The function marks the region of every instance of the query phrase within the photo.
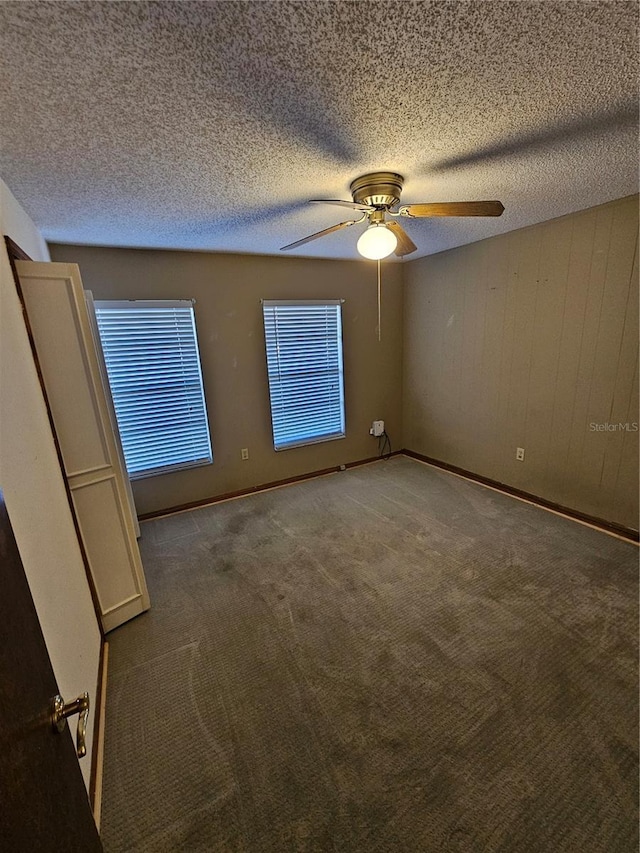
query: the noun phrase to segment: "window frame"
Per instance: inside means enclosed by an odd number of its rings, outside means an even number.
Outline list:
[[[99,312],[104,309],[129,310],[137,308],[166,309],[189,309],[191,323],[193,346],[195,351],[201,401],[202,423],[206,432],[206,447],[209,455],[200,458],[142,469],[132,472],[127,469],[127,475],[131,481],[140,480],[177,471],[201,467],[212,464],[214,460],[211,438],[211,434],[198,340],[195,313],[195,299],[148,299],[116,300],[102,299],[94,301],[96,321],[107,376],[117,422],[121,435],[125,467],[127,463],[126,458],[125,440],[118,419],[118,408],[111,382],[106,350],[100,328]]]
[[[267,374],[267,384],[274,452],[282,452],[288,450],[342,439],[346,438],[346,405],[344,385],[344,347],[342,313],[342,307],[345,299],[261,299],[263,330],[265,341],[265,359]],[[340,417],[340,431],[328,433],[317,436],[306,437],[300,440],[286,442],[277,440],[275,427],[269,355],[269,343],[265,309],[287,306],[305,307],[313,305],[328,307],[333,306],[337,307],[336,316],[336,350],[338,370],[338,397]]]

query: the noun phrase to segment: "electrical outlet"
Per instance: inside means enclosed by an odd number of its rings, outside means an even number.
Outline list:
[[[378,437],[384,434],[384,420],[377,420],[372,422],[372,425],[369,432],[371,436]]]
[[[519,461],[524,461],[525,456],[525,452],[524,448],[520,447],[516,448],[516,460]]]
[[[241,459],[245,461],[249,459],[249,452],[248,448],[242,448],[241,451]]]

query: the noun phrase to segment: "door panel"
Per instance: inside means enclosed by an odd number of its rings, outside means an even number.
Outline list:
[[[97,471],[83,478],[84,482],[70,481],[74,503],[79,518],[81,531],[87,552],[91,555],[92,572],[98,577],[109,577],[109,584],[97,585],[97,591],[105,632],[120,624],[117,617],[123,605],[135,609],[135,602],[140,598],[140,590],[136,584],[136,578],[132,579],[130,566],[137,555],[131,553],[132,548],[138,551],[137,542],[128,535],[124,513],[117,491],[114,477],[110,471]]]
[[[102,850],[68,724],[62,733],[54,732],[49,718],[51,701],[58,689],[2,496],[0,491],[0,560],[2,583],[0,602],[0,780],[0,849],[15,851],[98,853]],[[77,718],[70,718],[75,732]]]
[[[61,278],[57,281],[30,276],[26,283],[19,268],[19,273],[28,316],[35,340],[67,475],[91,469],[110,462],[108,442],[100,418],[99,401],[93,381],[87,381],[91,378],[90,366],[74,301],[72,278]],[[36,268],[42,264],[27,264]]]
[[[39,263],[19,261],[16,265],[26,309],[63,459],[63,463],[100,607],[103,629],[107,631],[149,608],[149,599],[137,542],[137,522],[133,516],[126,472],[123,468],[111,419],[78,267],[72,264]]]

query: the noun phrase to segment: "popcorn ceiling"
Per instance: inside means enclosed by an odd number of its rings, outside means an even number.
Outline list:
[[[314,2],[0,2],[0,53],[2,57],[0,174],[49,241],[278,254],[280,246],[350,217],[347,210],[305,204],[310,197],[349,198],[349,182],[365,171],[395,170],[406,176],[402,202],[501,199],[507,209],[500,219],[445,219],[402,222],[419,249],[412,259],[637,192],[638,176],[637,115],[637,4],[633,2],[526,2],[414,2],[410,0]],[[291,254],[322,257],[358,257],[354,247],[360,228],[353,227],[306,245]]]

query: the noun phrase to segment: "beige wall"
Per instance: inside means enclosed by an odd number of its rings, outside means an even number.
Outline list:
[[[79,263],[85,289],[90,289],[96,299],[159,299],[196,298],[196,320],[214,455],[213,465],[135,481],[133,487],[138,513],[145,513],[375,456],[378,444],[367,432],[373,419],[384,419],[395,449],[402,448],[401,401],[402,345],[402,264],[383,265],[382,342],[377,342],[376,269],[374,262],[322,261],[301,258],[100,248],[55,245],[50,247],[53,260]],[[302,299],[343,298],[343,334],[347,438],[340,440],[275,453],[272,440],[261,307],[260,299]],[[241,462],[240,449],[249,448],[250,460]]]
[[[88,731],[87,756],[79,763],[88,786],[90,773],[93,719],[100,650],[100,634],[62,476],[5,246],[3,239],[0,248],[0,485],[4,492],[8,511],[59,688],[65,698],[70,699],[82,692],[89,691],[93,705]],[[7,234],[35,260],[49,260],[47,248],[38,231],[4,183],[0,180],[0,225],[2,235]]]
[[[403,419],[405,447],[594,516],[638,529],[638,433],[622,431],[593,432],[589,424],[638,423],[638,197],[635,196],[412,262],[405,266]],[[525,447],[525,462],[515,461],[517,447]]]

